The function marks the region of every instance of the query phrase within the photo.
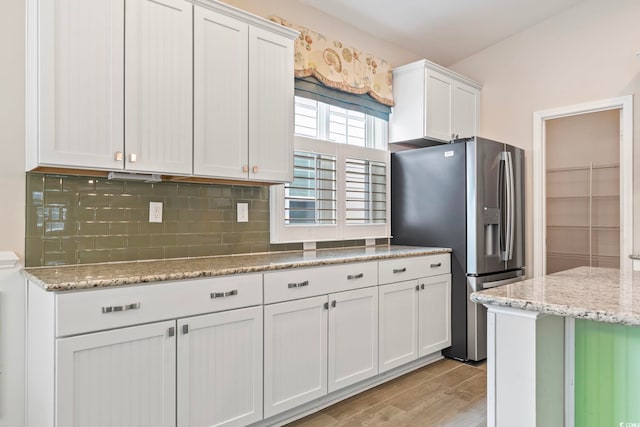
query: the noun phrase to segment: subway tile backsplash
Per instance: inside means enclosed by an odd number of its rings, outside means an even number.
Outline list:
[[[26,239],[26,266],[75,264],[231,254],[301,248],[301,245],[269,245],[269,188],[261,187],[167,182],[153,183],[109,181],[105,178],[27,173]],[[163,223],[148,222],[150,201],[163,202]],[[235,222],[235,207],[238,202],[249,203],[249,223]]]
[[[117,181],[85,176],[52,175],[39,173],[26,173],[27,188],[25,261],[27,267],[192,257],[302,249],[302,243],[269,244],[269,187],[249,186],[171,182],[152,183]],[[364,246],[365,240],[318,242],[317,249]],[[163,203],[163,223],[148,222],[150,201]],[[236,204],[240,202],[249,203],[249,223],[236,223]],[[376,244],[387,244],[389,239],[377,239]]]

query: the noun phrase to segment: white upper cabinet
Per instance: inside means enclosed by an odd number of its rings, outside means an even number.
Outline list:
[[[245,22],[239,21],[212,10],[196,7],[194,11],[194,174],[205,176],[246,179],[248,175],[248,70],[248,41],[249,25]]]
[[[249,34],[249,144],[249,178],[253,180],[282,182],[293,180],[293,118],[294,84],[293,41],[288,37],[273,33],[260,28],[251,27]]]
[[[433,142],[447,142],[453,139],[469,137],[477,135],[478,125],[479,98],[481,86],[477,83],[445,68],[425,60],[422,60],[393,69],[394,106],[390,118],[389,130],[390,134],[389,142],[411,142],[418,145],[429,145]]]
[[[90,2],[75,0],[28,0],[27,104],[28,118],[27,170],[43,166],[57,166],[80,169],[116,170],[269,182],[291,181],[293,172],[293,117],[294,87],[293,42],[297,32],[222,3],[209,0],[98,0]]]
[[[126,149],[125,168],[134,171],[167,173],[172,174],[192,174],[192,4],[182,0],[128,0],[126,4],[125,77],[125,137]]]
[[[28,55],[28,88],[29,134],[28,155],[29,169],[39,166],[71,166],[115,170],[124,168],[122,158],[116,160],[124,149],[123,125],[124,57],[124,0],[97,0],[88,2],[81,0],[28,0],[28,10],[30,15],[28,39],[31,49]]]
[[[230,16],[228,10],[212,10],[202,7],[195,7],[194,45],[195,49],[194,114],[195,131],[194,136],[194,175],[268,182],[283,182],[292,180],[293,166],[293,96],[294,84],[293,43],[294,33],[287,29],[276,27],[271,24],[265,27]]]

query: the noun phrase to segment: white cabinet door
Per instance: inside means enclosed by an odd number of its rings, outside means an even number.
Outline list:
[[[127,0],[126,9],[125,114],[125,131],[126,151],[125,168],[132,171],[157,172],[172,174],[192,174],[192,69],[192,4],[184,0]]]
[[[448,274],[421,279],[418,282],[420,287],[419,298],[419,337],[418,341],[419,347],[419,358],[451,346],[451,275]]]
[[[176,370],[176,354],[175,321],[166,321],[61,339],[56,342],[57,363],[56,374],[56,425],[68,427],[138,426],[161,427],[175,426]]]
[[[458,82],[454,82],[453,91],[453,96],[452,133],[454,133],[456,138],[467,138],[477,135],[477,118],[479,91],[472,87]]]
[[[248,178],[248,170],[248,24],[201,7],[194,7],[194,175],[230,178]]]
[[[452,104],[453,82],[450,77],[427,68],[426,73],[426,124],[425,134],[428,138],[432,138],[444,141],[448,141],[452,139]]]
[[[124,49],[124,0],[53,0],[38,2],[39,11],[39,67],[38,72],[39,108],[39,165],[68,166],[82,168],[123,169],[123,160],[116,160],[116,153],[123,151],[124,145],[123,133]]]
[[[417,341],[418,337],[418,289],[418,283],[416,279],[382,286],[379,287],[379,372],[383,372],[414,360],[418,357]]]
[[[263,372],[262,345],[263,310],[260,306],[182,319],[178,320],[178,396],[177,401],[178,425],[182,427],[193,426],[244,426],[262,419],[262,376]]]
[[[293,116],[294,86],[293,41],[283,36],[269,32],[252,26],[249,31],[249,179],[253,180],[282,182],[291,181],[293,176]]]
[[[328,300],[327,296],[321,296],[264,306],[264,417],[267,418],[327,394],[327,342]]]
[[[332,392],[378,374],[378,290],[376,286],[352,291],[348,291],[329,295],[328,368],[328,391]]]

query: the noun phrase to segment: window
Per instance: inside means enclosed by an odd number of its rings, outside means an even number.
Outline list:
[[[271,187],[271,241],[275,243],[369,238],[389,236],[388,176],[389,154],[387,150],[387,122],[376,117],[301,97],[295,97],[295,128],[294,177],[292,183]]]

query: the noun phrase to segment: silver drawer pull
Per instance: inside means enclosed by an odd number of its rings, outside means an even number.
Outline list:
[[[433,268],[441,267],[442,266],[442,262],[437,262],[439,263],[431,264],[430,263],[430,267]]]
[[[125,304],[127,305],[113,306],[104,306],[101,308],[101,312],[103,313],[120,312],[130,310],[138,309],[142,306],[140,302],[135,302],[137,303]]]
[[[295,283],[288,283],[288,288],[297,288],[309,286],[309,282],[307,279],[306,281]]]
[[[358,274],[354,275],[347,275],[347,280],[351,280],[363,278],[364,276],[363,272]]]
[[[395,274],[399,273],[403,273],[407,271],[406,267],[402,267],[404,268],[397,269],[393,269],[393,273]]]
[[[231,296],[238,295],[238,291],[239,290],[235,289],[234,290],[223,292],[214,292],[210,293],[210,297],[211,299],[228,297]]]

